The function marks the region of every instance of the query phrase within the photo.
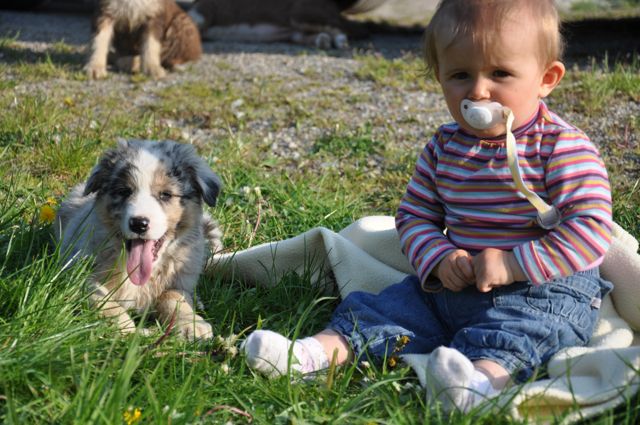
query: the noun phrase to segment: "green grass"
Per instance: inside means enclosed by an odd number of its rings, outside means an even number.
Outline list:
[[[640,13],[640,2],[636,0],[608,0],[604,6],[602,1],[592,0],[580,0],[572,3],[570,9],[562,13],[570,20],[577,20],[589,18],[613,18],[613,19],[632,16],[637,17]]]
[[[640,102],[640,94],[638,88],[640,84],[640,65],[636,57],[630,64],[615,63],[610,65],[606,58],[600,63],[593,61],[589,69],[581,69],[577,68],[568,74],[564,85],[559,88],[558,92],[580,101],[575,103],[575,109],[590,117],[601,113],[618,98]]]
[[[139,408],[141,424],[248,423],[244,413],[251,414],[254,423],[399,424],[513,424],[506,416],[446,416],[432,406],[427,406],[414,374],[406,367],[350,365],[308,381],[268,380],[254,374],[228,344],[257,328],[269,328],[293,337],[321,330],[337,302],[335,295],[309,289],[311,272],[319,265],[311,261],[304,273],[287,275],[272,288],[253,287],[212,275],[203,275],[198,294],[205,307],[202,313],[224,340],[195,345],[170,337],[155,345],[160,335],[122,337],[88,305],[83,283],[91,270],[83,262],[63,271],[47,224],[39,220],[40,208],[52,198],[60,200],[70,187],[86,178],[97,157],[119,137],[182,139],[183,128],[212,132],[217,138],[197,141],[197,148],[224,180],[225,187],[214,213],[225,229],[225,244],[233,250],[293,236],[319,225],[338,230],[364,215],[393,214],[423,140],[407,148],[393,126],[421,125],[411,120],[389,124],[377,117],[358,125],[343,117],[355,104],[369,101],[369,96],[341,86],[326,86],[317,81],[317,71],[304,72],[298,85],[273,75],[240,84],[243,70],[221,60],[221,66],[208,70],[210,77],[157,84],[144,78],[110,77],[117,90],[108,90],[110,83],[87,85],[77,55],[64,44],[57,44],[46,53],[34,53],[16,45],[12,38],[0,41],[0,70],[0,258],[0,421],[9,424],[36,423],[121,424]],[[563,87],[551,101],[584,118],[588,134],[590,117],[616,108],[621,99],[638,101],[638,68],[614,64],[570,71]],[[403,92],[437,91],[432,79],[424,75],[417,57],[390,60],[377,55],[357,55],[356,80],[396,93],[389,101],[403,103]],[[637,176],[612,166],[615,219],[640,238],[640,195]],[[270,147],[274,140],[252,127],[259,121],[269,121],[268,131],[325,129],[297,158],[275,155]],[[631,168],[638,158],[638,120],[628,123],[628,148],[622,152],[601,142],[601,147]],[[589,423],[633,423],[638,415],[637,399],[628,404]],[[299,96],[301,89],[314,92],[312,99]],[[148,326],[156,326],[151,318],[142,317]],[[611,144],[623,137],[616,133]]]
[[[433,77],[428,75],[423,64],[422,60],[414,55],[405,55],[405,57],[389,60],[381,55],[371,54],[361,55],[356,57],[362,64],[356,73],[356,77],[363,80],[371,81],[381,88],[388,86],[392,87],[409,86],[416,86],[420,89],[426,90],[427,89],[435,90],[436,86]]]

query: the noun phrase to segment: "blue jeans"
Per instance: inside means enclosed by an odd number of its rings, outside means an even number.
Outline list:
[[[612,289],[611,283],[599,277],[599,272],[596,268],[536,286],[526,282],[517,282],[482,294],[473,285],[460,292],[445,290],[435,293],[423,292],[416,276],[410,276],[376,295],[363,292],[355,292],[346,297],[335,311],[328,327],[343,335],[350,344],[357,356],[364,354],[378,358],[391,355],[399,337],[408,336],[409,341],[399,354],[428,353],[440,346],[448,346],[456,349],[473,361],[483,359],[491,360],[501,365],[519,382],[531,377],[535,369],[564,347],[587,345],[594,329],[602,297]]]

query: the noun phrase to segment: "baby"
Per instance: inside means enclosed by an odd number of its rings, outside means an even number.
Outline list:
[[[427,396],[442,403],[444,409],[466,411],[498,393],[512,381],[521,382],[532,377],[535,370],[563,347],[587,344],[594,328],[601,299],[613,286],[599,277],[598,267],[611,241],[611,195],[606,171],[597,151],[585,134],[550,111],[542,100],[554,90],[566,71],[560,60],[562,48],[558,17],[553,0],[442,0],[426,31],[425,54],[428,67],[434,71],[454,122],[440,127],[422,151],[397,213],[396,224],[403,250],[417,273],[375,295],[357,291],[342,300],[325,331],[293,342],[267,329],[253,332],[242,345],[250,366],[271,377],[286,373],[290,347],[293,356],[291,369],[306,373],[326,368],[334,357],[339,365],[364,355],[381,360],[392,353],[398,340],[408,340],[401,353],[430,353],[427,368]],[[519,188],[509,163],[508,138],[515,141],[516,166],[526,187]],[[556,217],[550,221],[540,219],[537,204],[548,205]],[[530,190],[540,203],[535,203],[521,193]],[[513,121],[506,123],[502,116],[510,111]]]

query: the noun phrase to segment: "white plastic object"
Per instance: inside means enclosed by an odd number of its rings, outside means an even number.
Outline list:
[[[475,102],[465,98],[461,103],[460,107],[461,113],[465,121],[472,127],[479,130],[483,130],[491,128],[499,124],[504,122],[503,106],[497,102]]]

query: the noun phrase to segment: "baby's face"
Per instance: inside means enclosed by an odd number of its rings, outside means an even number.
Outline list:
[[[505,133],[504,123],[485,130],[476,130],[464,121],[460,111],[460,104],[462,100],[497,102],[511,109],[515,115],[514,129],[530,120],[537,111],[540,98],[548,94],[542,87],[544,69],[538,58],[538,39],[535,35],[533,27],[522,21],[506,21],[502,26],[494,44],[483,52],[481,47],[473,43],[471,37],[459,37],[446,47],[436,44],[438,57],[438,71],[437,76],[440,83],[450,112],[457,123],[469,133],[481,138],[487,138],[499,136]]]

